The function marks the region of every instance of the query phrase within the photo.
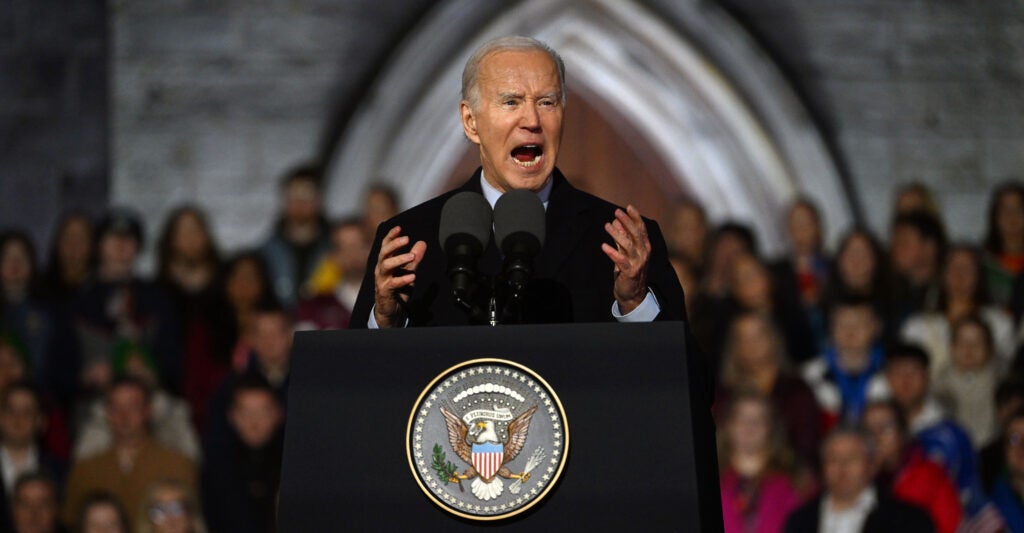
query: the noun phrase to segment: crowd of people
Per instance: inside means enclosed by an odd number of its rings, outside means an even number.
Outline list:
[[[790,247],[786,256],[768,261],[759,252],[754,233],[743,224],[727,223],[711,229],[699,204],[681,204],[665,232],[687,299],[693,328],[718,379],[716,399],[722,508],[727,532],[820,531],[1024,531],[1024,323],[1024,183],[1006,183],[992,192],[984,241],[949,243],[939,207],[927,186],[911,184],[896,191],[885,241],[864,227],[849,228],[831,255],[823,245],[824,216],[808,199],[793,202],[783,220]]]
[[[824,217],[810,200],[797,200],[781,218],[791,243],[787,256],[770,261],[762,255],[751,227],[734,221],[712,226],[699,203],[682,201],[662,225],[676,271],[685,291],[690,323],[718,384],[715,399],[723,518],[728,532],[884,530],[895,526],[914,531],[1024,531],[1024,326],[1024,184],[1010,183],[993,191],[986,238],[978,243],[948,243],[938,205],[927,188],[917,183],[898,190],[886,240],[859,226],[849,230],[831,255],[823,244]],[[153,280],[139,277],[137,264],[146,239],[140,216],[127,208],[112,208],[97,219],[80,212],[68,213],[59,223],[44,263],[27,233],[15,227],[0,233],[0,344],[0,531],[273,532],[279,482],[292,333],[299,329],[346,329],[377,226],[398,212],[396,193],[382,186],[368,190],[361,215],[329,223],[322,208],[319,172],[297,167],[281,180],[279,215],[271,235],[258,247],[223,256],[202,208],[184,206],[169,214],[153,248],[157,261]]]

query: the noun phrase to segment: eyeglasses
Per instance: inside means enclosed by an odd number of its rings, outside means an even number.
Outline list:
[[[172,501],[168,502],[153,503],[148,509],[147,514],[151,522],[156,523],[161,523],[171,519],[181,517],[187,515],[187,510],[184,504],[180,502]]]

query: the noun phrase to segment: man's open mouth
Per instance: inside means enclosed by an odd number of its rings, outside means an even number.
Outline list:
[[[535,166],[540,160],[543,154],[543,149],[540,145],[532,144],[528,144],[526,145],[518,146],[511,151],[511,157],[521,166],[529,168]]]

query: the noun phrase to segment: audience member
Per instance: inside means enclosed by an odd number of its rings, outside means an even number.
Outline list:
[[[143,506],[138,514],[136,533],[206,533],[207,530],[192,486],[175,479],[164,479],[152,483],[146,492]]]
[[[988,225],[984,242],[984,248],[987,253],[985,261],[989,287],[995,304],[1008,307],[1015,278],[1024,271],[1024,184],[1015,181],[1002,184],[992,193],[988,211]]]
[[[892,497],[918,506],[928,511],[938,533],[953,533],[960,524],[962,509],[956,488],[941,467],[926,458],[920,447],[915,444],[909,434],[906,420],[896,402],[876,402],[869,405],[864,412],[863,423],[874,451],[875,483],[879,491]]]
[[[130,533],[131,529],[128,520],[128,516],[119,501],[112,494],[105,492],[95,492],[85,498],[78,521],[81,533]]]
[[[776,293],[781,294],[791,293],[795,299],[799,301],[805,320],[814,336],[814,344],[813,353],[820,353],[825,347],[828,333],[823,309],[821,305],[828,283],[830,264],[824,250],[823,237],[824,230],[820,212],[814,203],[808,198],[800,198],[791,205],[787,213],[785,226],[790,246],[788,255],[774,265],[773,270],[777,286]]]
[[[800,364],[812,358],[818,353],[813,331],[809,323],[795,292],[782,290],[765,265],[751,254],[740,254],[733,262],[731,285],[732,291],[730,314],[746,310],[755,311],[772,317],[782,333],[785,340],[785,351],[791,364]]]
[[[14,529],[18,533],[56,533],[65,531],[58,520],[59,492],[55,482],[47,475],[43,473],[35,473],[21,476],[16,483],[11,508],[11,513]]]
[[[322,212],[319,170],[311,167],[301,167],[292,170],[284,178],[281,185],[281,212],[272,234],[260,249],[268,268],[276,296],[282,304],[289,308],[293,307],[301,295],[302,287],[312,274],[329,247],[328,224]]]
[[[826,436],[822,448],[824,492],[795,510],[787,519],[784,531],[788,533],[805,533],[826,532],[833,533],[884,532],[914,533],[935,531],[933,524],[927,513],[918,507],[889,497],[887,493],[876,490],[872,482],[872,459],[867,437],[858,430],[841,427]]]
[[[961,503],[968,514],[975,515],[986,503],[985,492],[979,476],[974,450],[969,437],[961,427],[948,418],[929,390],[930,379],[928,354],[921,348],[914,345],[899,345],[889,352],[885,366],[885,375],[894,401],[899,407],[908,424],[908,430],[927,458],[942,466],[949,477],[957,487]]]
[[[734,305],[731,299],[734,263],[741,255],[748,254],[756,256],[756,243],[753,233],[747,226],[733,222],[727,222],[716,228],[708,246],[708,253],[698,292],[692,304],[703,311],[693,316],[693,332],[710,361],[719,361],[724,344],[723,333],[728,324]]]
[[[826,429],[841,421],[846,424],[855,424],[859,422],[862,411],[868,402],[886,397],[888,392],[881,370],[884,354],[879,342],[880,323],[873,306],[868,300],[850,298],[845,300],[833,302],[830,312],[830,333],[829,346],[821,356],[805,364],[802,369],[803,378],[811,387],[819,404],[827,414]]]
[[[834,302],[852,298],[866,299],[872,303],[882,323],[882,338],[886,344],[894,335],[891,324],[895,321],[893,299],[885,252],[880,243],[867,228],[855,228],[846,234],[841,240],[833,261],[822,306],[827,312]]]
[[[98,225],[96,235],[98,240],[97,251],[99,260],[95,280],[84,290],[77,307],[77,326],[82,349],[82,385],[86,393],[101,391],[112,381],[114,358],[118,355],[148,359],[159,372],[160,381],[170,390],[178,390],[181,376],[181,331],[167,294],[157,286],[136,276],[135,271],[137,259],[143,243],[143,230],[139,219],[133,212],[119,208],[110,211]]]
[[[1009,417],[1005,437],[1002,443],[1004,451],[1005,469],[995,481],[992,491],[992,499],[999,511],[1009,530],[1013,532],[1024,531],[1024,473],[1024,410],[1018,410]]]
[[[333,284],[324,286],[320,292],[302,299],[296,311],[296,319],[300,329],[346,329],[365,271],[369,249],[369,243],[366,239],[359,219],[347,219],[335,225],[331,231],[331,250],[326,262],[337,274]]]
[[[899,324],[913,313],[936,311],[938,307],[940,262],[945,255],[946,239],[942,225],[936,217],[924,211],[913,211],[897,215],[893,221],[890,238],[890,258],[894,280],[896,315]]]
[[[174,210],[168,218],[160,237],[158,246],[159,250],[157,280],[174,298],[180,318],[184,352],[182,394],[192,407],[203,411],[196,416],[197,423],[204,423],[205,405],[216,386],[230,370],[230,352],[234,339],[230,328],[224,327],[224,316],[227,305],[217,283],[221,268],[220,254],[208,225],[205,214],[198,207],[186,206]],[[158,413],[165,394],[158,394],[154,405]]]
[[[998,385],[995,396],[996,412],[999,433],[997,437],[992,439],[989,444],[978,451],[979,470],[983,486],[987,493],[990,493],[997,477],[1005,470],[1005,438],[1011,419],[1016,412],[1024,407],[1024,382],[1012,378]]]
[[[756,393],[742,393],[735,396],[730,403],[718,439],[720,463],[723,467],[721,478],[721,495],[725,533],[749,532],[766,533],[781,531],[787,515],[801,503],[801,492],[797,485],[798,474],[796,461],[785,440],[784,432],[770,400]]]
[[[929,352],[934,378],[950,363],[950,324],[970,315],[979,315],[986,323],[994,335],[996,353],[1002,361],[1009,361],[1013,354],[1014,342],[1013,326],[1010,315],[1004,309],[989,305],[987,286],[984,276],[984,266],[980,251],[970,245],[958,245],[950,248],[946,256],[937,310],[933,312],[914,314],[902,326],[901,336],[904,341],[921,345]]]
[[[52,301],[61,307],[67,307],[78,298],[80,291],[92,277],[94,263],[93,226],[91,217],[84,212],[72,211],[65,214],[58,223],[49,253],[46,272],[43,279],[46,293]]]
[[[923,183],[914,181],[904,185],[899,188],[894,195],[893,210],[893,218],[901,214],[917,211],[923,211],[941,220],[941,212],[938,204],[931,189]]]
[[[98,455],[75,462],[68,478],[63,513],[66,524],[76,527],[82,504],[89,493],[102,490],[112,493],[129,513],[137,512],[142,508],[144,492],[154,482],[161,479],[174,479],[191,486],[195,486],[196,472],[194,463],[186,457],[156,442],[151,436],[148,429],[151,413],[151,395],[146,383],[134,378],[122,377],[112,383],[106,394],[108,422],[111,428],[112,440],[110,447]],[[133,514],[135,523],[143,517]]]
[[[398,214],[399,210],[399,197],[397,191],[391,187],[382,183],[375,183],[368,188],[364,197],[362,218],[366,241],[372,242],[376,234],[377,229],[380,224]]]
[[[717,396],[715,403],[716,409],[730,405],[734,393],[744,390],[753,390],[771,398],[777,413],[781,416],[787,439],[799,457],[809,460],[814,465],[821,442],[823,415],[814,394],[805,382],[789,370],[781,337],[770,318],[754,312],[744,312],[737,316],[730,327]]]
[[[252,329],[253,321],[258,309],[268,307],[279,307],[278,301],[272,287],[268,270],[262,256],[255,252],[242,252],[230,260],[225,266],[224,276],[220,284],[228,309],[220,315],[222,323],[216,325],[225,329],[228,342],[220,348],[230,354],[231,366],[237,371],[243,370],[248,363],[251,341],[248,337]]]
[[[1000,375],[999,363],[993,356],[993,342],[992,335],[985,321],[976,316],[967,316],[952,325],[952,364],[938,374],[935,384],[935,394],[955,420],[966,429],[975,448],[981,448],[995,436],[996,424],[994,398]]]
[[[708,223],[705,209],[694,200],[684,199],[675,204],[672,209],[664,231],[666,242],[670,255],[682,258],[690,264],[697,278],[703,269],[708,238]]]
[[[279,485],[283,436],[283,410],[275,390],[264,380],[256,375],[238,380],[234,387],[228,418],[232,430],[230,440],[224,454],[216,456],[208,454],[202,473],[203,500],[209,526],[212,532],[227,532],[242,531],[254,533],[274,532],[276,500]]]
[[[65,464],[40,445],[46,424],[41,395],[31,383],[22,381],[13,383],[0,393],[0,471],[3,483],[0,489],[8,502],[13,494],[16,480],[23,475],[40,472],[48,473],[59,487],[65,472]]]

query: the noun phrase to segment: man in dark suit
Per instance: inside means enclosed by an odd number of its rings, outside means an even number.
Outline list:
[[[829,435],[822,446],[822,461],[824,492],[795,510],[788,518],[785,527],[785,533],[815,533],[823,530],[832,533],[874,532],[887,533],[914,533],[935,531],[931,520],[925,511],[907,503],[880,496],[872,485],[872,471],[869,447],[867,437],[855,429],[840,428]]]
[[[535,265],[535,275],[525,290],[522,323],[677,320],[686,320],[682,290],[668,260],[665,244],[656,223],[643,219],[632,205],[624,210],[572,187],[555,167],[561,137],[565,100],[563,63],[554,51],[534,39],[513,37],[487,42],[469,59],[463,74],[463,99],[459,108],[465,135],[479,147],[482,167],[459,189],[440,196],[396,216],[379,227],[364,282],[351,319],[352,328],[470,324],[468,315],[454,304],[446,271],[447,259],[438,242],[441,209],[450,196],[465,190],[482,193],[492,206],[503,193],[517,188],[536,192],[546,207],[546,239]],[[481,272],[497,273],[501,259],[493,237],[481,259]]]

